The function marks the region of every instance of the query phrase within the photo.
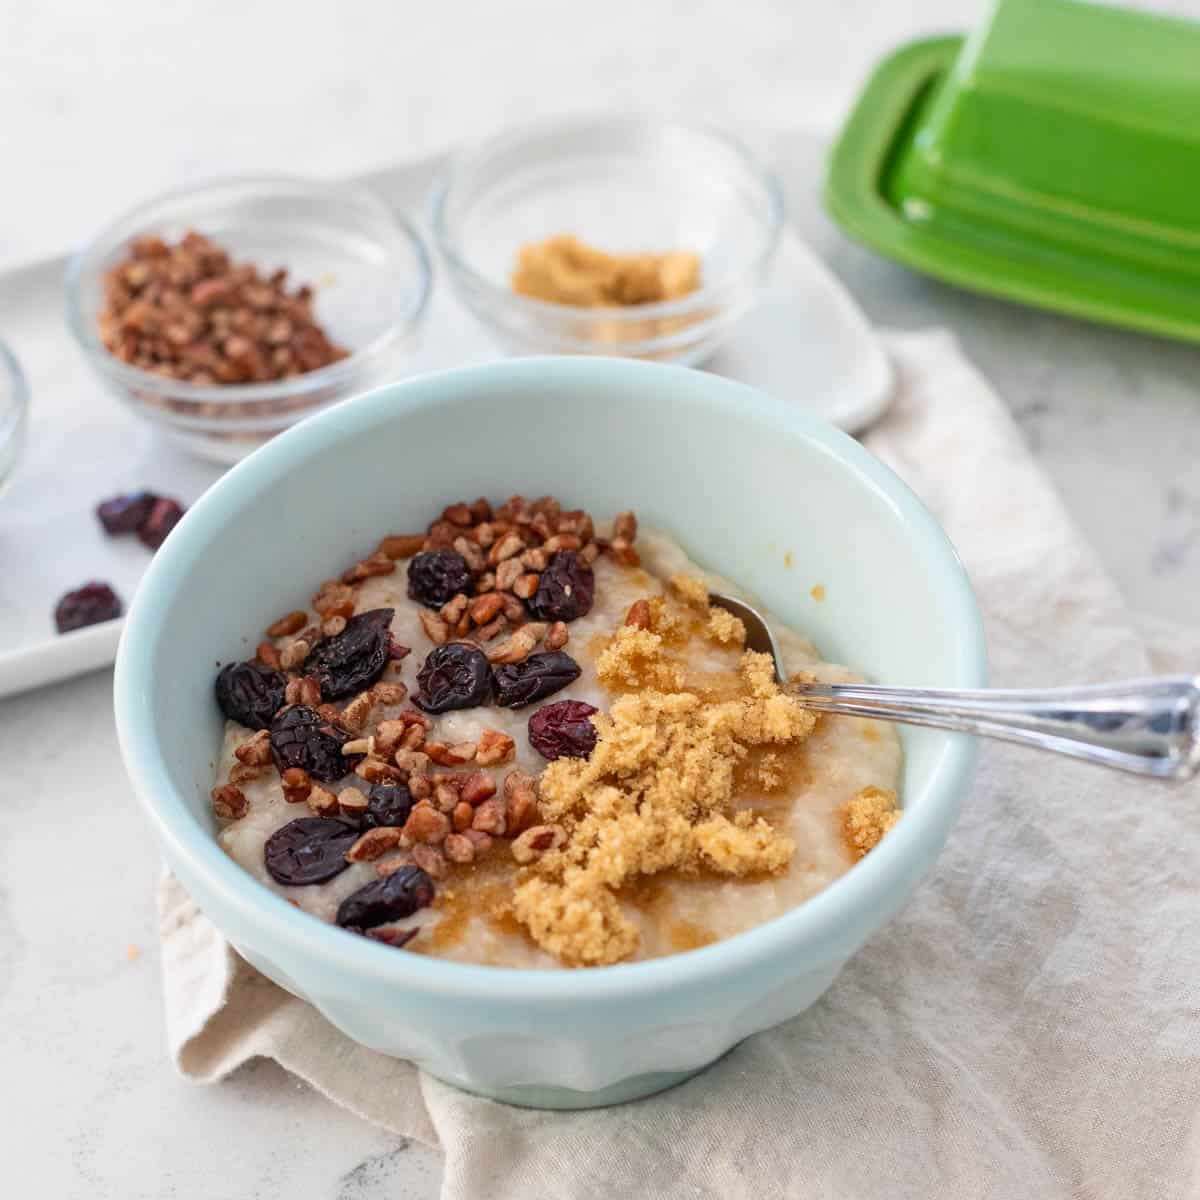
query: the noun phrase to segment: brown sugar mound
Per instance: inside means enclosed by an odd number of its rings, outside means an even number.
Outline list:
[[[518,293],[554,303],[583,307],[605,307],[628,306],[677,299],[698,289],[700,282],[700,258],[690,251],[672,251],[664,253],[610,254],[590,246],[573,235],[561,234],[520,248],[511,286]]]
[[[895,792],[871,786],[865,788],[845,806],[843,817],[843,828],[846,841],[855,858],[862,858],[877,845],[898,820],[900,815]]]
[[[667,645],[678,646],[679,612],[673,601],[651,601],[650,628],[621,627],[597,659],[601,679],[624,692],[606,713],[592,717],[599,738],[589,760],[560,758],[548,766],[541,779],[541,820],[561,827],[567,838],[562,848],[546,855],[517,886],[512,910],[540,946],[570,965],[596,965],[617,962],[636,951],[638,931],[622,910],[615,891],[639,877],[670,870],[738,876],[781,871],[790,862],[795,845],[759,816],[734,810],[735,769],[753,747],[795,745],[805,740],[815,727],[815,717],[778,689],[769,657],[744,651],[728,698],[712,702],[682,684],[685,673]],[[719,642],[731,635],[723,624],[706,635]],[[663,679],[674,683],[671,691],[659,685]]]

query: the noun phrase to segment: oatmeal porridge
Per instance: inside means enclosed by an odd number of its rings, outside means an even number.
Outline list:
[[[733,615],[708,605],[708,591],[732,589],[694,564],[668,535],[643,528],[626,512],[601,530],[586,512],[515,496],[495,509],[485,501],[450,506],[425,533],[384,537],[377,550],[270,627],[253,660],[222,667],[215,692],[227,720],[213,800],[223,849],[267,887],[318,918],[407,951],[470,962],[519,967],[589,966],[656,957],[702,946],[766,922],[814,895],[872,849],[898,818],[899,742],[892,728],[872,721],[812,714],[776,683],[770,658],[744,650],[744,629]],[[824,663],[804,637],[775,624],[793,677],[840,682],[859,678],[845,668]]]

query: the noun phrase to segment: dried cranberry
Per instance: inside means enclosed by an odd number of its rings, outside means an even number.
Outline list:
[[[565,700],[543,707],[530,716],[528,727],[529,741],[533,748],[546,759],[553,760],[562,757],[587,758],[596,745],[597,733],[589,718],[598,711],[594,706],[581,701]]]
[[[111,535],[135,532],[145,522],[158,498],[152,493],[144,491],[118,495],[99,504],[96,510],[97,515],[105,531]]]
[[[317,645],[307,657],[301,672],[316,678],[326,699],[336,699],[367,689],[380,678],[389,659],[391,648],[390,624],[395,611],[391,607],[362,613],[350,618],[342,632]]]
[[[230,663],[220,671],[215,682],[216,701],[223,714],[228,718],[252,729],[269,729],[275,715],[284,704],[287,680],[284,674],[256,662]]]
[[[337,909],[336,922],[340,926],[363,930],[409,916],[432,903],[435,889],[432,880],[422,869],[410,865],[369,883],[346,898]]]
[[[571,621],[589,612],[593,604],[595,587],[594,574],[591,566],[574,551],[562,550],[552,555],[546,569],[542,572],[536,592],[527,604],[532,615],[540,621]]]
[[[521,662],[496,668],[493,675],[497,704],[507,707],[518,707],[543,699],[567,686],[579,677],[581,669],[571,656],[561,651],[534,653]]]
[[[425,712],[435,714],[454,709],[468,708],[487,703],[491,692],[491,671],[487,656],[478,648],[464,643],[451,643],[433,648],[416,676],[420,691],[413,698],[415,704]]]
[[[303,769],[312,777],[327,782],[338,781],[361,760],[361,756],[343,756],[341,747],[354,736],[340,727],[327,721],[312,708],[304,705],[294,705],[278,712],[270,727],[270,741],[273,760],[280,773],[294,766]]]
[[[108,583],[92,581],[75,590],[67,593],[58,601],[54,611],[55,624],[59,633],[65,633],[87,626],[118,618],[122,612],[121,600]]]
[[[471,571],[464,557],[453,550],[437,550],[418,553],[411,559],[408,570],[408,596],[426,607],[439,608],[457,594],[463,592],[470,593],[472,581]]]
[[[413,806],[413,798],[407,786],[403,783],[391,784],[377,783],[371,787],[368,797],[368,807],[362,822],[364,828],[383,827],[399,827],[405,824]]]
[[[137,529],[138,536],[142,542],[152,550],[158,549],[171,531],[184,515],[185,510],[179,502],[171,498],[160,497],[155,500],[148,514]]]
[[[264,849],[264,864],[275,881],[287,887],[321,883],[333,878],[349,866],[344,854],[358,837],[357,831],[345,822],[326,818],[309,817],[296,819],[278,829],[267,839]]]

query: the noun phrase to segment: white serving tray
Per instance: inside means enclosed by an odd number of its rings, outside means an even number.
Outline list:
[[[193,457],[163,439],[100,386],[73,345],[65,325],[62,282],[67,259],[59,257],[0,274],[0,336],[9,343],[27,374],[33,399],[28,444],[7,492],[0,499],[0,697],[106,666],[114,660],[121,622],[115,621],[61,636],[53,632],[52,609],[61,594],[91,579],[110,581],[127,605],[151,556],[135,537],[107,538],[93,513],[97,502],[119,492],[148,489],[191,503],[221,474],[221,467]],[[789,231],[760,304],[706,367],[792,401],[853,433],[865,428],[886,409],[892,389],[892,368],[880,344],[848,293],[807,246]],[[501,357],[503,352],[454,298],[440,275],[421,343],[399,374],[403,376]],[[368,175],[360,180],[398,208],[418,213],[443,160],[431,159]]]

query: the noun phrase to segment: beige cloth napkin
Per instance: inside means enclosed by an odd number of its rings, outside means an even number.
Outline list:
[[[164,979],[171,1053],[185,1076],[212,1082],[259,1054],[273,1058],[337,1103],[391,1130],[441,1147],[446,1159],[444,1198],[827,1197],[1169,1198],[1200,1195],[1200,887],[1200,788],[1155,785],[998,744],[986,747],[979,778],[939,864],[898,919],[872,940],[809,1013],[748,1041],[688,1084],[638,1104],[577,1114],[524,1111],[468,1096],[424,1076],[409,1065],[360,1048],[239,960],[173,880],[161,890]],[[1006,411],[944,333],[891,338],[901,384],[895,407],[866,443],[908,479],[943,522],[965,559],[986,616],[995,685],[1046,685],[1200,667],[1200,632],[1157,627],[1150,646],[1033,462]]]

